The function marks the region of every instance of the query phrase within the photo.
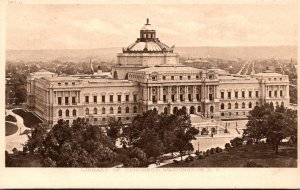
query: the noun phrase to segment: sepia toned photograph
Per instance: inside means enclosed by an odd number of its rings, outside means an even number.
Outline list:
[[[66,4],[24,4],[20,1],[9,1],[5,8],[5,82],[5,142],[4,146],[5,152],[4,169],[55,169],[80,168],[82,172],[91,169],[110,169],[128,171],[133,168],[157,171],[172,169],[200,169],[216,168],[221,169],[238,168],[248,172],[264,169],[298,169],[297,61],[297,51],[298,7],[294,3],[228,4],[174,3]]]

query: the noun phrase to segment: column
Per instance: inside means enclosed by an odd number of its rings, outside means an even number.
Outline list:
[[[163,86],[159,86],[159,99],[161,103],[163,100]]]
[[[176,102],[179,102],[179,94],[180,90],[178,89],[181,87],[177,86],[176,87]]]
[[[171,98],[172,92],[171,86],[168,86],[167,88],[168,92],[167,90],[168,94],[168,102],[172,102]]]
[[[152,87],[149,87],[149,92],[150,98],[149,96],[149,101],[152,102]]]
[[[286,88],[285,93],[285,98],[289,98],[289,85],[286,85],[286,86],[285,90]]]
[[[64,91],[62,91],[62,103],[61,101],[62,105],[65,105],[65,102]]]
[[[193,87],[192,92],[193,93],[192,96],[193,102],[194,102],[198,101],[196,99],[196,86],[195,85],[191,86]]]
[[[185,102],[188,102],[188,86],[185,86],[185,91],[184,98]]]

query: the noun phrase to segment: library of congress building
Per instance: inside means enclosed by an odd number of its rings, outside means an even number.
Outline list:
[[[214,67],[206,69],[199,69],[179,64],[179,55],[174,52],[174,47],[170,47],[160,41],[154,29],[147,19],[147,23],[141,28],[139,38],[133,43],[122,49],[122,53],[117,54],[118,64],[112,67],[111,74],[108,75],[99,71],[91,75],[78,75],[62,76],[43,70],[28,75],[27,82],[28,108],[40,116],[46,124],[51,126],[57,123],[58,119],[63,119],[70,123],[78,117],[84,117],[94,124],[99,125],[105,124],[109,117],[115,117],[125,123],[130,122],[134,116],[155,108],[159,113],[171,114],[178,109],[184,109],[189,114],[197,115],[198,117],[219,120],[241,119],[246,118],[250,111],[254,106],[263,104],[267,102],[275,105],[289,105],[289,81],[288,76],[270,71],[248,75],[230,74],[223,70]]]

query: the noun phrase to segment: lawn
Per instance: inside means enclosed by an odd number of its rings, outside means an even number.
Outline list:
[[[9,154],[5,156],[5,166],[8,167],[42,167],[40,156],[36,155],[25,154],[20,153],[16,155],[13,154]]]
[[[229,151],[224,151],[224,152],[211,155],[203,159],[196,159],[190,162],[184,162],[168,164],[161,167],[245,167],[246,164],[251,162],[262,167],[297,167],[297,147],[295,147],[284,145],[279,147],[279,154],[277,155],[273,153],[271,145],[267,144],[259,144],[257,145],[245,145],[235,148],[233,148]]]
[[[15,117],[11,115],[7,115],[5,118],[5,122],[6,121],[16,122],[17,121]]]
[[[5,122],[5,136],[9,136],[17,132],[18,131],[18,127],[16,125],[9,122]]]
[[[16,109],[12,111],[16,114],[17,114],[22,117],[24,121],[24,125],[29,128],[31,128],[31,127],[40,123],[42,123],[42,121],[36,116],[31,112],[27,112],[22,109]]]

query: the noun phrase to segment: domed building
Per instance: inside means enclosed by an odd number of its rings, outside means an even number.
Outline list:
[[[260,73],[249,75],[230,74],[223,70],[213,67],[207,68],[196,68],[180,64],[178,54],[174,52],[174,46],[170,47],[162,42],[157,37],[156,31],[147,19],[146,24],[140,29],[140,36],[130,45],[122,49],[122,53],[117,54],[118,64],[112,68],[112,77],[100,73],[93,75],[85,75],[57,76],[56,74],[43,71],[30,74],[27,79],[28,108],[32,110],[51,126],[61,119],[68,121],[73,121],[78,117],[84,117],[96,125],[106,124],[109,117],[116,117],[124,123],[129,123],[136,116],[148,110],[156,110],[160,113],[173,114],[177,109],[182,109],[193,116],[193,120],[198,117],[202,120],[229,121],[227,120],[245,119],[254,106],[263,104],[267,102],[276,105],[289,105],[289,76],[271,72]],[[223,128],[219,125],[218,129]]]
[[[156,31],[153,27],[149,22],[148,18],[146,24],[141,28],[140,33],[140,37],[133,43],[128,46],[123,48],[121,53],[117,54],[118,65],[113,67],[112,72],[115,79],[127,79],[128,77],[127,75],[128,71],[136,70],[148,67],[157,65],[170,64],[174,65],[179,63],[179,56],[177,53],[173,53],[174,46],[170,47],[162,42],[157,38]]]

